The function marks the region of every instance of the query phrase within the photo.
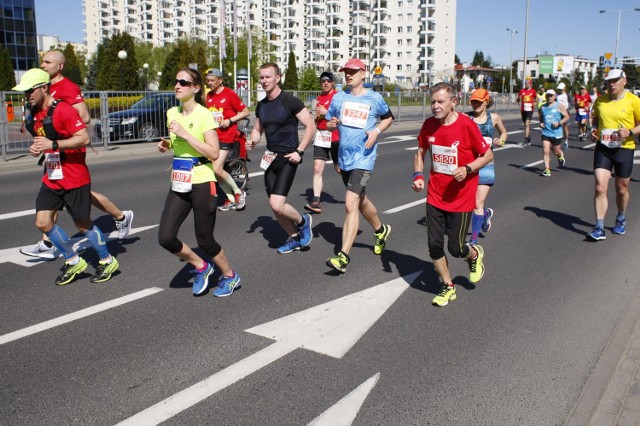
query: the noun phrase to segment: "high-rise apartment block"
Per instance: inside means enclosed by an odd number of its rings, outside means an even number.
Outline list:
[[[13,67],[19,77],[23,71],[39,66],[39,60],[37,48],[34,0],[0,0],[0,44],[8,49],[13,62]]]
[[[238,32],[244,33],[248,23],[252,33],[264,36],[274,50],[278,63],[285,67],[290,50],[294,52],[298,67],[312,66],[318,71],[329,69],[335,71],[350,57],[358,57],[367,64],[372,73],[378,66],[388,83],[397,83],[407,87],[449,79],[453,74],[455,50],[456,0],[83,0],[88,51],[93,52],[104,38],[112,36],[116,31],[129,33],[134,38],[160,46],[184,37],[195,37],[206,40],[210,46],[217,49],[222,28],[238,28]]]

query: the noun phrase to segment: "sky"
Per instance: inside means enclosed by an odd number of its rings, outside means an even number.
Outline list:
[[[529,0],[529,18],[527,56],[534,56],[539,53],[575,55],[595,60],[607,53],[615,53],[618,12],[599,14],[600,10],[619,10],[640,8],[640,0]],[[525,21],[527,0],[457,0],[456,53],[461,61],[471,63],[476,50],[482,51],[485,57],[489,56],[494,64],[508,66],[511,52],[513,60],[523,57],[525,40]],[[83,29],[82,0],[35,0],[37,29],[40,35],[58,35],[61,41],[83,42]],[[640,12],[627,11],[620,14],[621,18],[618,56],[640,57]],[[511,50],[511,37],[506,28],[517,30],[518,34],[513,37]]]

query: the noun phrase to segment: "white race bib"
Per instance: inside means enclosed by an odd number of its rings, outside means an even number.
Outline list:
[[[524,111],[533,111],[533,104],[529,103],[524,103],[523,106]]]
[[[606,146],[610,148],[617,148],[621,147],[622,141],[618,131],[618,129],[603,129],[601,132],[601,143]]]
[[[174,158],[173,161],[171,181],[171,189],[176,192],[185,193],[192,191],[193,164],[193,160],[189,158]]]
[[[263,170],[267,170],[276,157],[277,155],[274,153],[268,150],[266,150],[262,157],[261,161],[260,166]]]
[[[331,132],[327,130],[317,130],[315,136],[314,145],[317,146],[325,148],[329,148],[331,145],[331,140],[332,132]]]
[[[51,153],[45,153],[45,162],[47,174],[49,180],[59,180],[64,178],[60,156],[60,152],[55,152]]]
[[[458,157],[457,146],[453,146],[449,147],[436,145],[431,145],[432,159],[432,165],[434,172],[452,175],[454,170],[458,167]]]
[[[214,117],[214,122],[216,123],[215,128],[221,127],[220,126],[224,120],[223,113],[222,111],[212,111],[213,119]]]
[[[587,113],[585,108],[579,108],[578,110],[578,114],[581,115],[586,115]]]
[[[341,122],[343,125],[362,129],[365,128],[370,109],[369,105],[352,102],[345,102],[342,107],[341,116]]]

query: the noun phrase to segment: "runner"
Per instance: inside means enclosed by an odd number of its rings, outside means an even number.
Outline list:
[[[532,82],[530,78],[527,78],[525,82],[525,87],[519,91],[518,98],[518,102],[520,102],[521,117],[525,127],[524,134],[524,139],[522,146],[527,146],[531,145],[530,124],[536,104],[537,96],[537,92],[532,87]]]
[[[596,217],[596,224],[593,230],[587,236],[589,240],[596,241],[607,239],[604,229],[604,221],[608,207],[607,189],[613,170],[615,171],[616,204],[618,209],[615,225],[612,229],[612,233],[621,235],[626,233],[626,219],[625,215],[630,195],[628,189],[633,167],[635,145],[635,137],[640,131],[640,98],[624,90],[627,82],[625,71],[618,69],[611,69],[605,78],[608,92],[598,97],[593,108],[593,122],[597,127],[592,130],[592,141],[596,141],[596,146],[594,154],[594,166],[595,188],[594,204]]]
[[[346,188],[345,203],[345,218],[342,233],[342,246],[337,255],[326,260],[326,265],[343,274],[350,261],[349,254],[359,229],[359,212],[374,229],[374,254],[381,255],[391,231],[391,226],[381,222],[376,209],[365,191],[372,174],[377,153],[377,140],[380,134],[392,125],[393,115],[381,95],[364,87],[364,80],[366,76],[366,66],[360,59],[352,58],[338,71],[345,73],[345,80],[349,88],[349,93],[341,92],[334,96],[326,116],[328,130],[333,131],[338,127],[341,137],[338,160],[343,182]],[[376,126],[379,118],[381,122]]]
[[[539,119],[542,136],[542,142],[544,169],[540,176],[547,177],[551,177],[550,160],[550,152],[552,146],[554,154],[558,159],[559,166],[565,166],[565,160],[561,147],[562,143],[562,129],[564,124],[569,120],[569,116],[565,108],[556,101],[556,92],[552,89],[546,90],[546,102],[539,110]]]
[[[493,104],[493,100],[488,92],[484,89],[480,88],[473,92],[470,101],[473,111],[468,114],[478,126],[485,141],[490,146],[503,146],[508,135],[506,129],[500,116],[496,113],[492,113],[487,111]],[[492,161],[479,170],[479,178],[478,187],[476,193],[476,204],[471,223],[472,229],[472,233],[469,243],[476,246],[480,232],[486,233],[490,230],[492,225],[491,220],[494,213],[493,209],[489,208],[485,208],[485,202],[488,195],[489,191],[495,182],[495,175],[494,162]],[[497,128],[500,137],[494,137],[494,133]]]
[[[579,133],[579,140],[582,142],[587,135],[588,126],[589,122],[589,116],[591,97],[587,92],[585,86],[580,86],[579,92],[574,97],[574,102],[576,113],[576,122],[578,123]]]
[[[50,90],[51,96],[73,106],[79,114],[83,123],[89,124],[91,119],[88,110],[78,86],[70,80],[64,77],[62,73],[65,65],[65,57],[61,51],[53,50],[45,53],[40,67],[50,75]],[[122,211],[104,195],[91,190],[91,204],[114,218],[116,227],[118,231],[118,239],[125,239],[131,232],[134,215],[132,211]],[[51,242],[43,235],[42,239],[36,244],[20,248],[20,253],[30,256],[51,260],[60,256]],[[54,215],[54,222],[57,222],[57,211]]]
[[[69,284],[88,267],[87,262],[76,253],[65,231],[54,222],[56,212],[64,206],[72,218],[77,229],[84,234],[98,254],[99,263],[95,273],[90,279],[91,282],[104,282],[109,280],[119,267],[117,259],[110,254],[103,234],[90,218],[91,202],[90,186],[91,182],[90,174],[86,164],[86,146],[90,144],[90,136],[77,111],[66,103],[54,99],[50,93],[50,77],[45,71],[35,68],[24,73],[19,84],[11,90],[23,91],[32,113],[27,119],[25,127],[35,139],[29,149],[30,155],[37,157],[44,154],[45,170],[36,203],[36,226],[66,259],[61,275],[55,279],[55,284],[60,286]]]
[[[320,77],[320,84],[322,88],[322,93],[317,97],[316,104],[316,121],[317,129],[314,141],[314,152],[313,189],[313,200],[304,206],[305,210],[320,214],[322,211],[320,200],[323,187],[323,174],[326,162],[330,159],[333,161],[336,172],[341,173],[338,164],[338,151],[340,135],[338,131],[330,132],[327,129],[327,122],[325,115],[333,97],[336,93],[334,76],[330,71],[324,71]]]
[[[206,95],[206,106],[213,114],[218,126],[217,131],[220,149],[220,154],[213,164],[216,177],[227,198],[222,206],[217,209],[221,211],[235,210],[240,211],[246,207],[246,193],[238,187],[232,176],[224,170],[224,164],[230,152],[234,149],[238,130],[237,123],[250,115],[249,109],[244,104],[235,91],[223,85],[224,77],[220,69],[213,69],[207,72],[206,79],[207,85],[210,89]]]
[[[266,191],[271,208],[280,225],[288,236],[285,244],[278,248],[278,253],[285,254],[308,246],[312,239],[312,219],[310,214],[302,215],[287,202],[287,196],[293,183],[298,166],[302,161],[305,149],[311,142],[316,129],[313,117],[300,100],[280,88],[281,73],[279,67],[274,63],[265,63],[260,67],[259,76],[261,86],[266,93],[266,97],[258,102],[255,113],[256,119],[247,144],[248,149],[252,149],[259,141],[264,131],[267,143],[267,149],[260,165],[265,171],[264,179]],[[298,123],[304,124],[305,130],[300,142],[298,135]]]
[[[545,102],[546,101],[545,96],[545,91],[544,86],[539,86],[537,94],[537,104],[536,109],[539,109]]]
[[[569,101],[568,96],[566,92],[566,86],[564,82],[558,84],[557,88],[559,92],[556,96],[556,100],[560,106],[564,107],[565,111],[569,112]],[[564,139],[563,146],[565,149],[569,149],[569,144],[568,140],[569,136],[569,126],[568,121],[562,125]]]
[[[457,103],[454,87],[446,83],[438,83],[430,88],[432,116],[424,122],[418,138],[418,149],[414,158],[413,190],[419,192],[423,190],[425,185],[423,172],[425,154],[431,150],[431,167],[427,192],[426,216],[429,254],[442,283],[441,291],[432,301],[433,305],[444,306],[457,298],[444,249],[444,237],[448,237],[448,251],[454,257],[466,259],[469,265],[469,281],[474,284],[479,282],[484,275],[485,269],[483,261],[484,251],[480,245],[471,246],[463,242],[468,228],[472,212],[475,208],[478,179],[477,171],[493,160],[493,152],[482,136],[476,124],[464,114],[458,114],[455,109]]]
[[[170,140],[162,139],[157,146],[161,153],[173,150],[173,161],[171,181],[171,188],[167,196],[161,217],[158,234],[159,244],[169,252],[192,265],[195,269],[196,277],[192,286],[192,292],[194,296],[203,294],[209,286],[209,279],[214,271],[214,267],[195,253],[190,247],[178,239],[177,235],[180,227],[188,215],[193,210],[196,238],[198,247],[210,256],[213,262],[220,270],[218,285],[213,292],[214,297],[230,296],[241,284],[241,277],[231,268],[224,251],[213,235],[216,219],[216,211],[217,200],[215,175],[211,161],[218,158],[220,151],[214,117],[204,106],[203,85],[202,78],[196,70],[185,68],[177,73],[175,83],[176,99],[180,101],[180,105],[167,110],[167,120],[169,124]]]

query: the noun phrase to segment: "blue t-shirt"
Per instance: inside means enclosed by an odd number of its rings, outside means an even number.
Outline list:
[[[388,105],[380,94],[368,89],[363,96],[356,96],[343,92],[338,92],[332,100],[325,118],[329,120],[334,117],[340,119],[339,127],[340,139],[338,161],[340,169],[347,171],[358,169],[373,171],[377,152],[377,141],[370,149],[365,149],[365,144],[368,137],[364,132],[373,130],[380,116],[391,115]],[[345,111],[357,111],[349,107],[355,104],[359,104],[358,114],[346,114],[351,116],[355,116],[362,121],[362,126],[343,124]]]
[[[563,117],[559,109],[559,104],[556,102],[551,105],[544,103],[540,108],[543,120],[545,127],[541,129],[542,133],[542,136],[553,138],[563,138],[563,129],[561,124],[556,128],[553,127],[553,123],[560,123]]]

